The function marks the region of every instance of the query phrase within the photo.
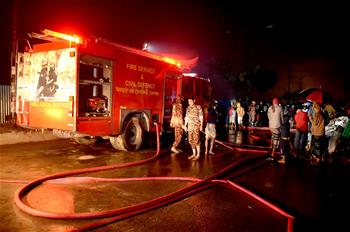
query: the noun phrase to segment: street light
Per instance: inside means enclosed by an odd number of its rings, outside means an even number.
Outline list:
[[[142,50],[146,51],[150,51],[148,50],[149,48],[149,43],[145,42],[143,45],[143,46]]]

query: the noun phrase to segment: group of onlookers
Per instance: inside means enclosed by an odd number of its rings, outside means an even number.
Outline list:
[[[341,142],[341,139],[349,141],[349,133],[346,131],[349,130],[349,112],[345,115],[338,115],[334,108],[328,102],[323,109],[319,103],[315,102],[308,102],[294,112],[287,107],[280,104],[278,98],[274,98],[268,110],[269,127],[272,134],[271,138],[272,150],[272,158],[284,163],[287,157],[291,156],[291,149],[294,149],[294,156],[301,157],[307,157],[311,165],[317,165],[327,157],[332,161],[332,156],[336,150],[336,146]],[[291,141],[290,130],[291,125],[295,126],[295,132],[293,144]],[[336,125],[332,132],[331,126],[336,124]],[[282,155],[275,155],[277,150]]]
[[[241,101],[233,101],[230,105],[228,111],[228,132],[249,126],[255,127],[268,126],[271,132],[271,140],[272,158],[277,160],[281,163],[285,163],[286,157],[293,156],[306,158],[312,164],[318,164],[326,158],[330,161],[333,160],[334,155],[337,151],[349,149],[349,136],[347,131],[350,130],[349,114],[349,108],[344,111],[336,111],[334,107],[328,102],[324,104],[308,101],[304,103],[287,105],[280,102],[279,98],[274,98],[271,103],[261,101],[258,105],[253,99],[249,103]],[[295,129],[295,133],[291,133],[291,129]]]
[[[223,107],[213,101],[208,101],[204,104],[200,105],[196,99],[189,97],[188,102],[184,118],[183,113],[182,97],[178,96],[173,104],[172,112],[171,125],[174,129],[175,137],[171,152],[176,153],[182,152],[178,148],[184,131],[188,132],[188,141],[192,150],[192,154],[189,159],[194,160],[198,160],[200,156],[200,133],[202,130],[205,134],[205,154],[209,154],[213,155],[213,146],[218,129],[220,134],[226,134],[233,130],[238,130],[247,125],[255,127],[258,126],[268,126],[271,132],[271,158],[281,163],[285,163],[288,158],[292,156],[297,157],[307,157],[311,164],[318,164],[324,159],[326,155],[332,155],[336,150],[337,145],[345,139],[349,140],[350,126],[349,111],[344,115],[338,113],[331,104],[328,103],[323,106],[316,102],[308,102],[295,106],[282,105],[279,98],[273,98],[272,104],[260,102],[258,105],[254,100],[243,106],[241,102],[236,101],[231,103],[228,108]],[[291,134],[291,129],[295,129],[295,133]],[[222,131],[226,133],[220,133]]]
[[[267,125],[268,122],[267,117],[267,110],[270,105],[269,103],[265,103],[261,101],[258,105],[254,100],[248,105],[243,105],[243,102],[237,101],[232,102],[229,108],[228,113],[228,123],[230,128],[233,129],[238,129],[238,128],[246,125],[253,126],[263,126]]]

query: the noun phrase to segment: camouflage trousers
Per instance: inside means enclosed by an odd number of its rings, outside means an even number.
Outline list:
[[[191,146],[192,149],[196,149],[196,147],[200,145],[200,126],[196,127],[191,131],[188,131],[188,141]]]
[[[182,127],[175,127],[174,130],[174,140],[173,147],[176,148],[180,143],[182,138],[183,132],[183,131]]]

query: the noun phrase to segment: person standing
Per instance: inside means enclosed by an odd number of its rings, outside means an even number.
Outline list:
[[[181,152],[181,150],[177,149],[177,147],[180,143],[183,135],[183,113],[182,100],[181,96],[177,96],[175,100],[175,102],[172,107],[172,115],[170,123],[170,127],[174,128],[174,142],[172,146],[171,151],[176,154]]]
[[[210,155],[214,155],[213,148],[214,143],[216,136],[216,127],[217,113],[212,103],[210,104],[209,105],[208,112],[206,120],[205,136],[205,155],[207,155],[208,154],[208,150],[209,142],[210,141],[209,153]]]
[[[306,112],[307,110],[306,106],[305,105],[304,110],[298,109],[294,117],[296,130],[295,134],[294,143],[294,147],[298,155],[304,154],[306,145],[307,140],[308,128],[308,116]]]
[[[272,151],[271,155],[273,159],[274,159],[278,158],[275,155],[275,151],[278,150],[280,141],[280,136],[281,132],[280,129],[283,116],[282,109],[280,105],[279,106],[279,102],[278,98],[274,98],[272,102],[272,104],[268,109],[267,115],[269,120],[269,128],[272,134],[271,139]]]
[[[255,126],[256,114],[256,105],[255,101],[252,101],[248,108],[249,122],[249,126]]]
[[[278,160],[279,163],[285,163],[288,157],[289,159],[290,157],[290,146],[291,148],[290,139],[290,125],[289,118],[290,120],[290,115],[287,108],[286,107],[283,111],[283,117],[281,123],[280,132],[281,130],[281,138],[280,142],[281,154],[281,159]]]
[[[332,105],[328,102],[327,102],[324,109],[325,115],[324,113],[325,119],[325,125],[329,125],[328,124],[332,119],[336,118],[336,111]]]
[[[313,102],[313,104],[312,109],[314,113],[309,115],[309,119],[311,123],[311,132],[312,136],[311,141],[311,158],[310,163],[314,165],[318,165],[322,159],[323,157],[325,138],[324,139],[325,133],[324,119],[322,114],[320,105],[316,102]]]
[[[233,103],[230,107],[229,112],[229,129],[234,130],[238,127],[236,125],[236,121],[237,113],[234,105]]]
[[[261,126],[262,124],[262,120],[263,108],[263,104],[261,101],[258,105],[257,103],[256,112],[256,126]]]
[[[242,107],[241,103],[237,102],[237,114],[238,126],[243,126],[243,119],[245,112],[244,108]]]
[[[194,97],[190,97],[188,100],[188,104],[189,104],[186,110],[185,123],[184,128],[187,133],[188,131],[188,137],[189,145],[190,143],[192,149],[192,153],[194,153],[187,159],[197,160],[199,159],[200,153],[200,134],[199,134],[203,129],[203,111],[200,105],[196,105]]]

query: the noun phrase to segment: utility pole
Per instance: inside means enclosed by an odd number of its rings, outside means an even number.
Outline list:
[[[11,79],[10,77],[11,85],[11,111],[12,121],[15,121],[16,103],[16,81],[17,61],[17,11],[17,4],[18,4],[17,0],[13,0],[12,5],[12,40],[11,61]]]

